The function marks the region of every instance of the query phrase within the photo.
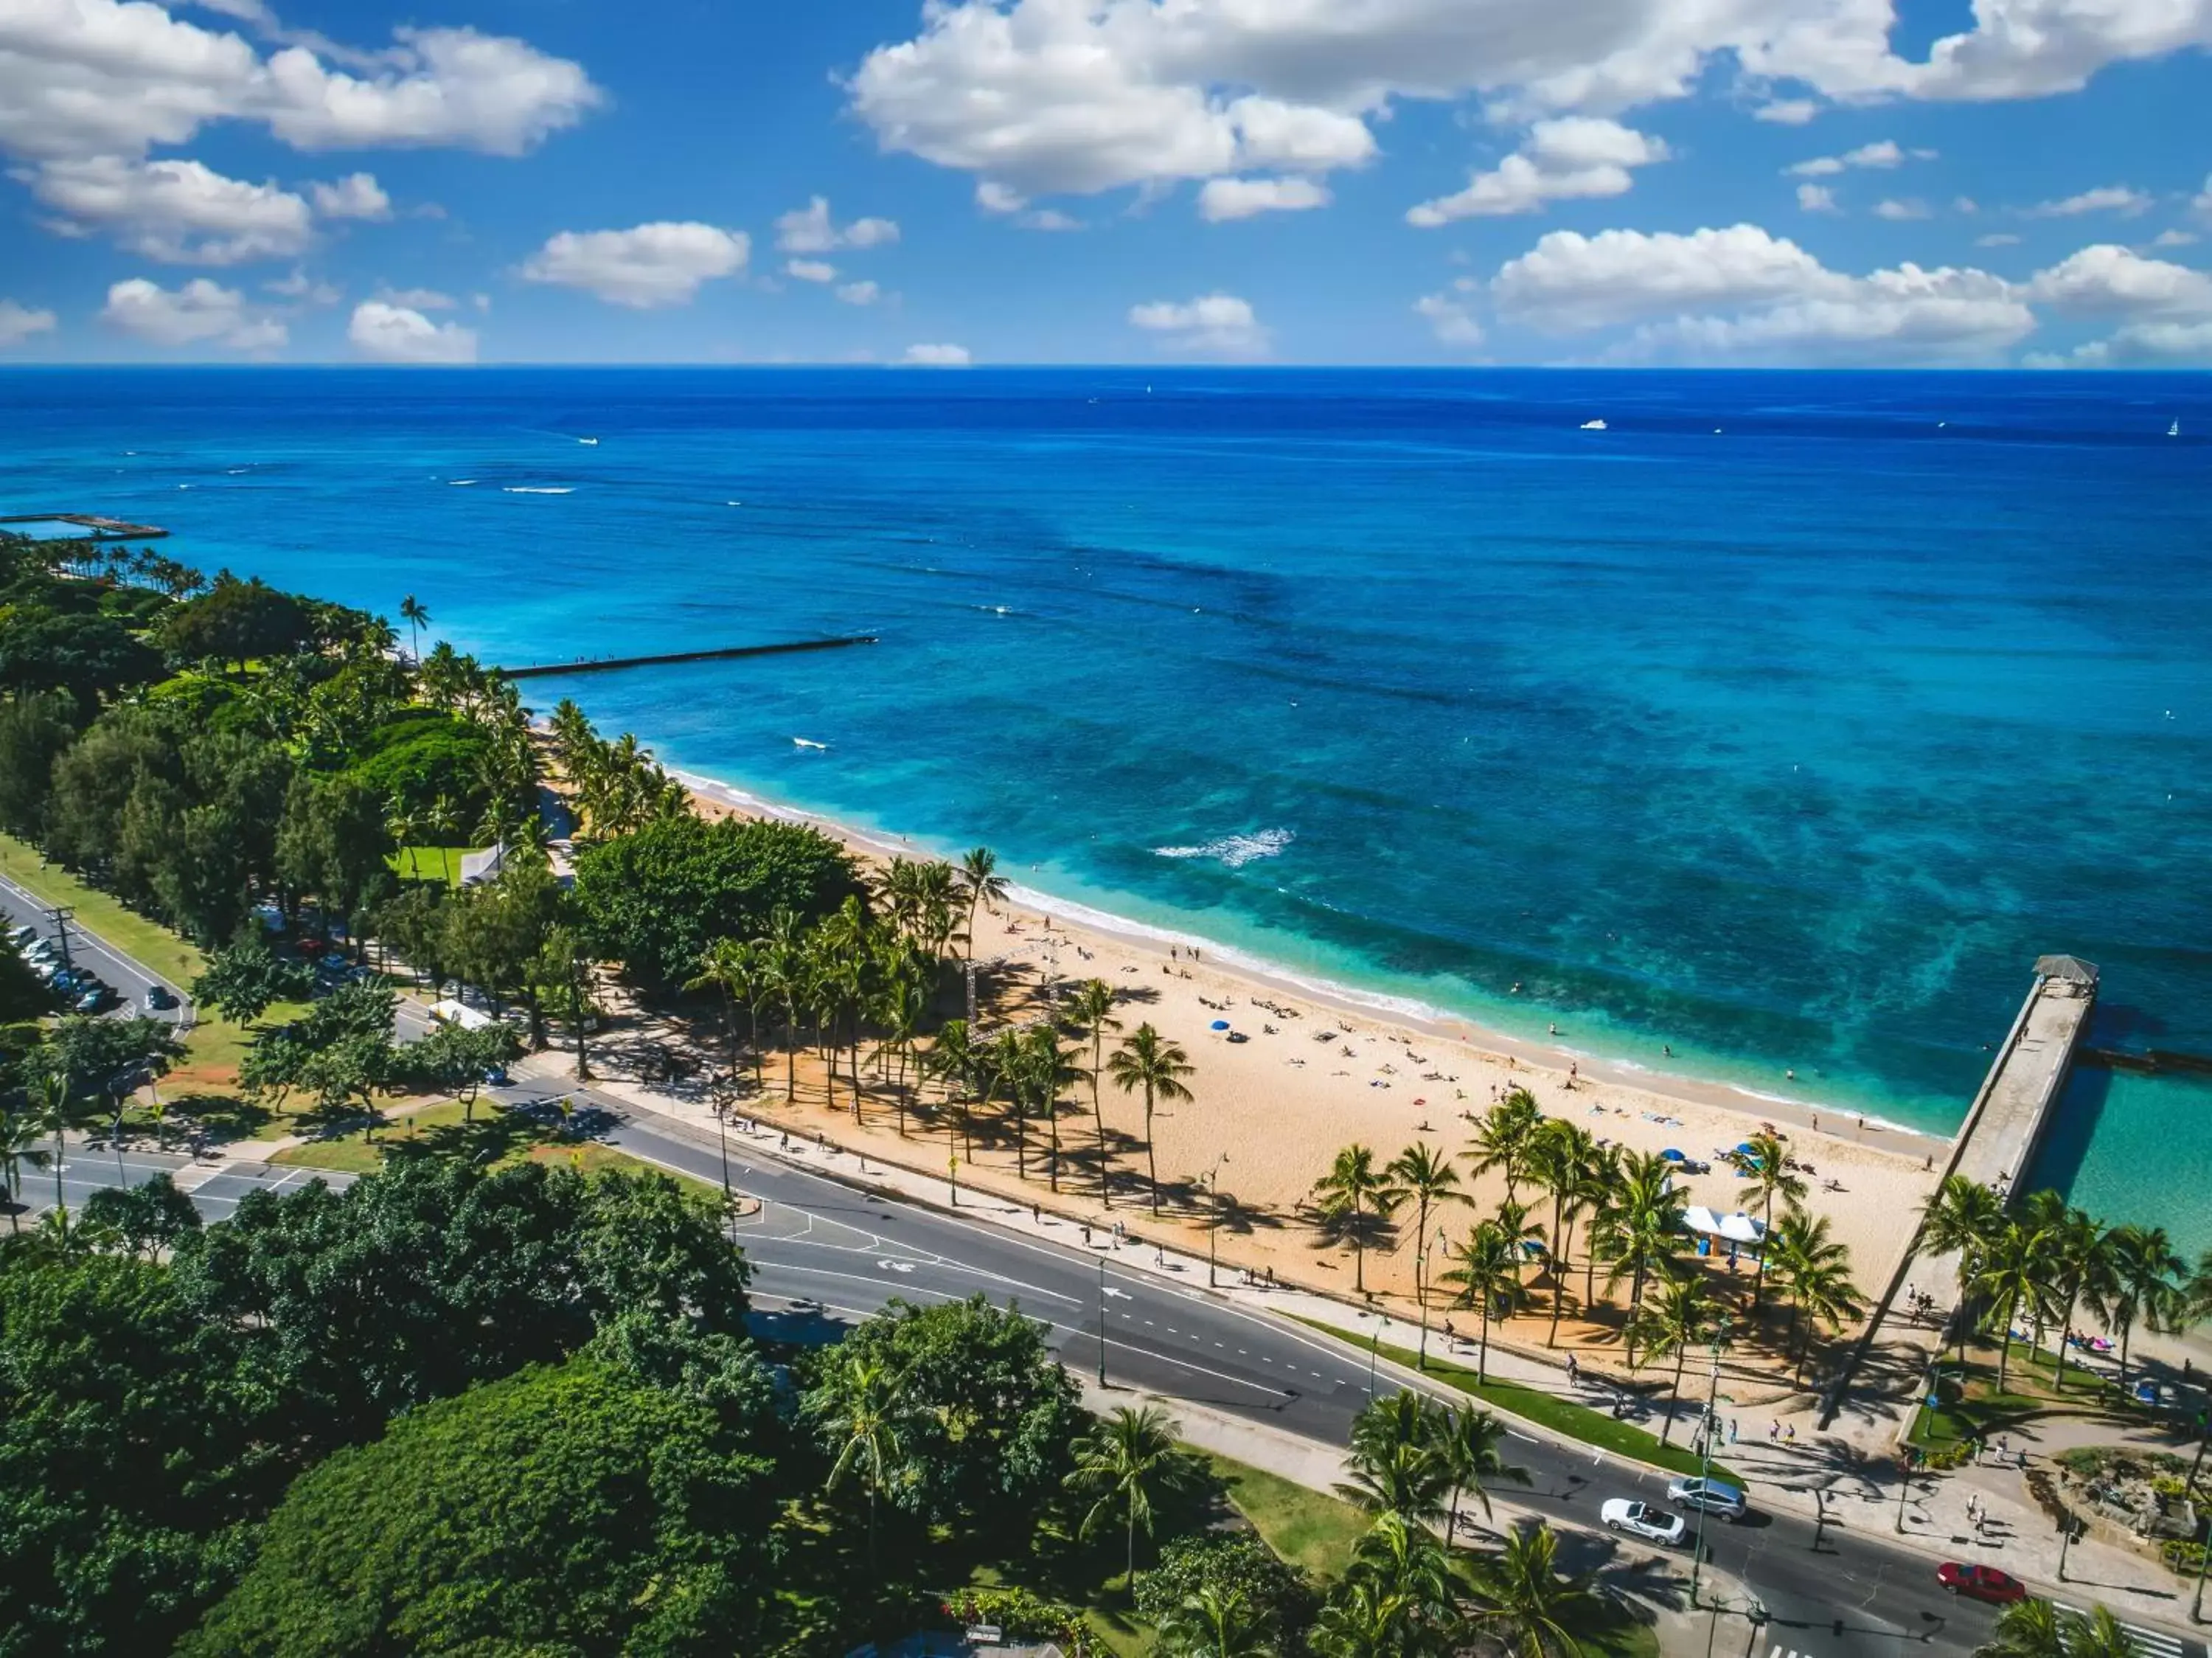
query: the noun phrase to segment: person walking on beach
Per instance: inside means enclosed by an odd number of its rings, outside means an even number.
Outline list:
[[[1734,1445],[1738,1442],[1738,1434],[1739,1423],[1738,1419],[1731,1417],[1729,1421],[1728,1441],[1729,1444]]]
[[[1771,1421],[1769,1436],[1770,1442],[1775,1442],[1778,1441],[1780,1434],[1780,1424],[1778,1419]]]
[[[1567,1375],[1571,1385],[1579,1387],[1581,1379],[1579,1365],[1575,1355],[1570,1354],[1567,1358],[1566,1366]]]

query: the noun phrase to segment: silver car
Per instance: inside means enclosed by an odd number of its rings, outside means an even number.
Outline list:
[[[1601,1520],[1608,1528],[1627,1533],[1662,1546],[1674,1546],[1683,1542],[1687,1528],[1683,1517],[1637,1501],[1614,1498],[1605,1503],[1601,1509]]]
[[[1681,1477],[1670,1482],[1667,1494],[1670,1502],[1679,1506],[1711,1514],[1733,1522],[1742,1518],[1747,1510],[1747,1499],[1742,1489],[1729,1483],[1709,1478]]]

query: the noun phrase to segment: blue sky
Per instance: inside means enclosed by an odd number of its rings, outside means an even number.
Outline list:
[[[434,0],[427,11],[368,0],[15,0],[0,13],[0,361],[586,361],[987,363],[1231,360],[1327,363],[1559,362],[2124,366],[2212,365],[2210,0],[843,0],[798,4]]]

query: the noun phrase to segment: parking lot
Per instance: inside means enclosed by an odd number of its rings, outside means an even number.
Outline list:
[[[0,927],[15,935],[33,969],[58,990],[65,1008],[86,1013],[114,1013],[156,1018],[189,1027],[192,1013],[185,987],[166,981],[95,938],[70,924],[65,952],[59,930],[34,897],[12,883],[0,879]]]

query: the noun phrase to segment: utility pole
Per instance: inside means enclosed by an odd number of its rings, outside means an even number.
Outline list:
[[[1717,1386],[1723,1337],[1717,1333],[1711,1345],[1711,1370],[1705,1418],[1699,1435],[1701,1486],[1709,1479],[1714,1426],[1717,1422]],[[1688,1600],[1693,1608],[1698,1603],[1699,1576],[1705,1554],[1704,1543],[1706,1509],[1703,1502],[1698,1506],[1698,1521]]]
[[[2192,1624],[2202,1622],[2202,1608],[2208,1568],[2212,1568],[2212,1539],[2209,1539],[2198,1570],[2191,1615]]]
[[[74,909],[70,906],[56,906],[42,911],[43,915],[56,927],[64,971],[73,971],[68,926],[68,923],[74,918]]]
[[[724,1201],[723,1208],[729,1227],[732,1246],[736,1244],[735,1207],[732,1188],[726,1137],[727,1101],[718,1094],[712,1105],[718,1127],[718,1140],[720,1147],[721,1180]]]
[[[1368,1381],[1368,1400],[1371,1405],[1376,1398],[1376,1364],[1379,1353],[1379,1342],[1382,1331],[1378,1322],[1370,1341],[1370,1359]]]

